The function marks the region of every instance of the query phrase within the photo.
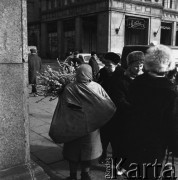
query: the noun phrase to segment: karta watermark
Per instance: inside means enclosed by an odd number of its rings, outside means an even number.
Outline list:
[[[124,177],[131,179],[148,179],[148,175],[150,177],[151,174],[152,179],[167,179],[176,180],[177,177],[175,175],[175,166],[170,163],[158,163],[158,161],[156,158],[154,163],[144,163],[140,165],[141,164],[134,163],[130,163],[129,167],[127,170],[127,171],[121,168],[123,165],[125,161],[126,160],[120,159],[119,163],[117,160],[118,159],[109,158],[106,159],[105,167],[106,165],[105,178],[108,179],[118,179],[116,178],[124,174]]]

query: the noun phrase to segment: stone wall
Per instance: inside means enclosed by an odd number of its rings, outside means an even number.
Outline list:
[[[40,168],[30,160],[29,132],[28,105],[28,75],[27,42],[27,21],[26,0],[1,0],[0,3],[0,71],[0,180],[17,180],[21,179],[26,180],[39,180],[47,179],[47,176],[42,176],[43,172],[42,168]]]

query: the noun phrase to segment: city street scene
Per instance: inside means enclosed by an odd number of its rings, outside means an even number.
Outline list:
[[[131,180],[176,180],[178,176],[178,0],[15,0],[0,0],[0,20],[1,24],[0,37],[0,151],[0,180],[103,180],[108,179]]]

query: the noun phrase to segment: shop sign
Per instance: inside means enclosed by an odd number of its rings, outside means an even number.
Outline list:
[[[128,18],[127,21],[127,26],[128,28],[139,29],[145,29],[146,25],[145,21],[146,20],[142,19]]]
[[[171,30],[171,27],[167,26],[161,26],[161,29],[167,30]]]

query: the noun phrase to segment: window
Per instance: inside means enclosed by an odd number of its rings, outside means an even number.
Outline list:
[[[52,7],[52,5],[51,0],[47,0],[47,8],[49,11]]]
[[[176,25],[176,44],[174,45],[178,46],[178,22]]]
[[[64,5],[67,5],[68,4],[68,0],[64,0]]]
[[[47,56],[50,58],[56,58],[58,53],[58,40],[57,36],[58,38],[57,33],[57,24],[55,21],[54,23],[50,23],[47,25],[48,39],[48,49]]]
[[[46,10],[46,0],[42,0],[41,3],[41,10],[44,11]]]
[[[161,22],[161,39],[160,43],[166,45],[171,45],[172,30],[172,23]]]
[[[162,2],[164,8],[175,9],[176,9],[177,4],[177,0],[163,0],[163,4]]]
[[[48,38],[49,52],[49,57],[52,58],[57,58],[58,48],[58,47],[57,32],[52,32],[48,34]]]
[[[58,6],[58,0],[54,0],[54,8],[57,8]]]

